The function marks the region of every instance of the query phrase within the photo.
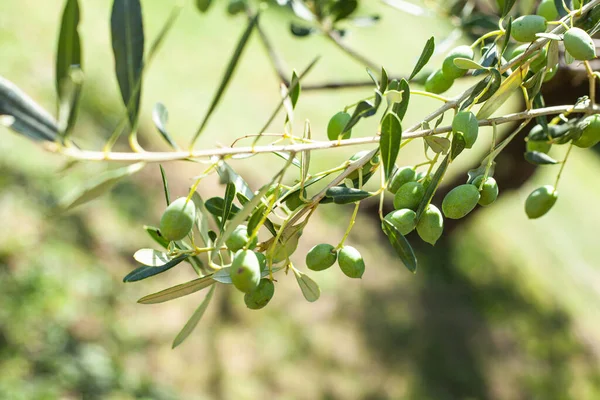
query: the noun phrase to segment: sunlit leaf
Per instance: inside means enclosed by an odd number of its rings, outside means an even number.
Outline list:
[[[174,149],[180,149],[176,143],[172,137],[171,137],[166,128],[166,125],[168,121],[168,111],[166,107],[161,103],[156,103],[154,107],[152,115],[152,119],[157,129],[165,141]]]
[[[143,265],[130,272],[130,273],[123,278],[123,282],[134,282],[142,280],[159,274],[169,270],[188,258],[190,255],[185,254],[178,257],[171,259],[167,262],[161,265],[152,266],[150,265]]]
[[[169,245],[170,241],[163,237],[160,233],[159,229],[155,227],[149,226],[144,226],[144,228],[150,237],[158,244],[162,247],[166,249]]]
[[[480,69],[484,69],[485,67],[474,61],[466,58],[454,58],[453,62],[455,66],[461,69],[468,70],[472,69],[476,70]]]
[[[205,298],[185,325],[173,341],[172,348],[174,348],[181,344],[191,333],[196,327],[199,322],[203,316],[212,298],[216,286],[213,286],[209,291]]]
[[[72,66],[77,66],[82,70],[80,35],[79,37],[78,27],[80,19],[80,13],[78,0],[67,0],[63,12],[56,56],[56,64],[55,79],[56,89],[59,99],[63,99],[63,80],[69,79],[70,70]]]
[[[333,199],[334,203],[339,204],[347,204],[352,203],[363,200],[373,195],[369,192],[358,189],[353,188],[349,188],[345,186],[335,186],[326,190],[326,196]]]
[[[215,283],[211,275],[208,275],[182,284],[180,284],[164,290],[145,296],[138,300],[138,303],[145,304],[153,304],[165,302],[191,294],[203,289]]]
[[[527,74],[529,67],[517,69],[502,83],[500,87],[484,104],[477,114],[477,119],[484,119],[489,117],[508,100],[509,97],[518,89],[522,82],[523,77]]]
[[[417,210],[416,216],[417,222],[421,217],[421,216],[427,207],[430,203],[437,189],[441,183],[443,179],[449,165],[450,161],[450,157],[446,156],[440,164],[437,169],[433,176],[431,182],[427,186],[422,200]]]
[[[236,190],[236,186],[231,182],[227,184],[224,199],[221,217],[221,231],[224,226],[226,221],[230,218],[231,213],[233,209],[233,201],[235,200]]]
[[[427,144],[432,150],[433,152],[438,153],[445,154],[449,151],[451,146],[451,142],[447,138],[441,137],[435,135],[431,135],[424,138]]]
[[[380,150],[382,158],[385,177],[386,181],[389,180],[392,174],[396,160],[399,154],[402,137],[402,129],[400,119],[392,112],[385,116],[381,124]]]
[[[314,302],[318,300],[320,296],[320,289],[317,283],[305,274],[299,271],[295,270],[295,277],[305,299],[310,302]]]
[[[159,251],[152,249],[140,249],[135,252],[133,256],[134,259],[141,264],[148,266],[157,267],[163,266],[172,260],[173,258],[169,256],[166,252]]]

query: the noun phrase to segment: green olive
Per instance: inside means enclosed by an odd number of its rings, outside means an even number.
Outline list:
[[[329,140],[347,139],[351,137],[351,130],[349,130],[342,135],[343,130],[351,118],[351,114],[344,112],[338,112],[329,121],[327,129],[327,133]]]
[[[548,21],[552,21],[556,20],[559,16],[554,0],[542,0],[537,9],[537,15],[544,17]]]
[[[473,113],[469,111],[463,111],[456,114],[452,122],[452,129],[453,133],[461,132],[464,138],[466,148],[472,148],[477,139],[479,127],[477,119]]]
[[[478,204],[482,206],[487,206],[495,202],[498,196],[499,192],[497,183],[494,178],[488,177],[484,183],[480,191],[480,198]],[[474,179],[472,184],[478,188],[479,188],[483,180],[483,174]]]
[[[261,279],[257,288],[251,292],[244,294],[244,301],[246,305],[249,309],[256,310],[264,308],[269,302],[272,298],[274,294],[275,289],[274,284],[270,279]]]
[[[394,208],[398,210],[407,208],[409,209],[416,210],[423,198],[425,193],[425,190],[423,184],[416,182],[408,182],[400,187],[396,193],[393,200]]]
[[[343,273],[347,276],[351,278],[361,278],[365,270],[365,266],[364,261],[361,255],[358,250],[353,247],[349,246],[345,246],[339,251],[338,258],[338,263]]]
[[[542,153],[548,153],[552,146],[550,142],[542,140],[528,140],[526,143],[526,148],[528,152],[531,152],[536,151]]]
[[[527,197],[525,204],[525,209],[527,216],[531,219],[536,219],[546,214],[553,206],[556,202],[558,193],[553,186],[547,185],[536,189]]]
[[[394,194],[398,191],[399,188],[405,184],[416,180],[416,171],[411,166],[407,166],[398,169],[394,174],[389,183],[388,188],[389,191]]]
[[[595,114],[585,118],[580,125],[582,129],[582,133],[580,137],[573,142],[576,146],[584,148],[588,148],[593,146],[600,142],[600,115]]]
[[[442,67],[443,75],[448,78],[455,79],[464,76],[467,72],[467,70],[459,68],[454,64],[454,59],[459,58],[465,58],[473,61],[474,55],[474,51],[470,46],[464,45],[456,48],[452,50],[444,60]]]
[[[420,236],[422,240],[432,245],[434,245],[441,236],[443,231],[443,217],[441,211],[434,205],[431,203],[423,213],[416,227],[418,235]]]
[[[574,27],[568,30],[564,35],[564,44],[567,51],[574,59],[582,61],[590,60],[596,58],[596,50],[594,42],[587,32],[579,28]]]
[[[226,246],[230,251],[235,252],[243,248],[248,244],[249,236],[247,229],[247,227],[243,225],[238,225],[235,229],[225,242]],[[252,242],[248,246],[249,249],[252,249],[257,246],[258,238],[255,236]]]
[[[474,209],[479,201],[480,195],[478,188],[471,184],[464,184],[453,189],[444,197],[442,204],[442,209],[445,216],[451,219],[459,219],[464,217]]]
[[[385,219],[392,223],[398,230],[402,235],[406,235],[415,229],[417,221],[416,220],[416,214],[413,210],[405,208],[393,211],[385,216]]]
[[[446,92],[453,84],[454,80],[444,75],[443,71],[440,68],[439,70],[432,72],[427,79],[425,83],[425,90],[430,93],[439,94]]]
[[[548,23],[544,17],[537,15],[524,15],[514,20],[512,24],[511,35],[517,42],[531,42],[537,39],[536,34],[539,33],[545,32]]]
[[[227,12],[231,15],[235,15],[245,10],[246,6],[246,4],[245,0],[230,0],[227,8]]]
[[[260,263],[256,255],[256,253],[250,250],[240,250],[234,257],[230,270],[230,275],[232,282],[237,289],[245,293],[250,293],[258,287],[261,278]]]
[[[335,247],[329,244],[318,244],[309,250],[306,256],[306,264],[309,269],[315,271],[321,271],[329,268],[336,262],[337,258],[337,253]]]
[[[170,203],[162,215],[160,223],[160,232],[163,237],[170,241],[176,241],[181,240],[189,234],[193,227],[195,221],[196,211],[195,204],[190,200],[189,202],[186,197],[181,197]]]

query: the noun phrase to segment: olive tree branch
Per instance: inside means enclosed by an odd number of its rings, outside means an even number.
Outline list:
[[[330,141],[313,141],[308,143],[257,146],[231,147],[187,151],[133,153],[129,152],[111,152],[82,150],[74,147],[65,147],[53,142],[46,142],[44,146],[46,150],[79,160],[84,161],[147,162],[151,163],[215,157],[227,158],[232,156],[249,155],[278,152],[295,153],[303,151],[320,150],[357,145],[375,144],[379,143],[379,136]],[[578,113],[600,112],[600,105],[591,106],[586,104],[582,104],[577,106],[571,105],[556,106],[534,109],[493,118],[479,120],[479,126],[486,126],[497,125],[549,115],[557,115],[565,112]],[[416,129],[410,128],[404,131],[403,140],[418,138],[446,133],[452,130],[451,126],[445,126],[432,129]],[[460,98],[448,103],[426,118],[425,121],[430,121],[460,102]],[[361,163],[357,162],[352,163],[350,168]],[[422,125],[418,123],[417,128]]]

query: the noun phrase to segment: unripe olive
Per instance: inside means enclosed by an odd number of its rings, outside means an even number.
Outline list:
[[[351,117],[350,113],[342,112],[338,112],[329,121],[327,129],[327,133],[329,140],[338,140],[348,122],[350,121]],[[341,138],[342,139],[346,139],[350,138],[351,134],[351,129],[350,131],[345,132]]]
[[[577,140],[573,141],[576,146],[584,148],[588,148],[593,146],[600,142],[600,115],[595,114],[585,118],[581,123],[581,127],[583,128],[581,136]]]
[[[528,140],[526,143],[526,148],[528,152],[531,152],[536,151],[542,153],[548,153],[552,146],[550,142],[542,140]]]
[[[398,169],[390,180],[390,184],[388,185],[388,189],[391,193],[395,194],[401,186],[405,184],[416,180],[416,172],[411,166],[407,166]]]
[[[564,35],[564,44],[567,51],[574,59],[582,61],[594,59],[596,56],[596,50],[594,42],[587,32],[579,28],[574,27],[568,30]]]
[[[235,15],[245,10],[246,6],[246,4],[245,0],[230,0],[227,8],[227,12],[231,15]]]
[[[335,247],[329,244],[318,244],[309,250],[306,256],[306,264],[308,268],[314,271],[321,271],[329,268],[336,262],[337,258],[337,253]]]
[[[455,115],[452,124],[452,129],[453,133],[461,132],[464,138],[466,148],[472,148],[477,139],[479,127],[477,119],[473,113],[469,111],[461,111]]]
[[[406,208],[416,210],[423,198],[425,193],[424,187],[421,183],[417,182],[408,182],[400,187],[396,193],[393,200],[394,208],[398,210]]]
[[[472,211],[476,206],[480,198],[480,194],[478,188],[471,184],[464,184],[453,189],[444,197],[442,204],[442,209],[445,216],[451,219],[458,219],[462,218]]]
[[[453,49],[443,61],[442,70],[444,76],[451,79],[455,79],[463,76],[466,74],[467,70],[459,68],[453,63],[454,59],[459,58],[464,58],[472,60],[474,57],[474,51],[470,46],[464,45]]]
[[[238,225],[235,229],[225,242],[228,249],[233,252],[236,252],[244,247],[248,243],[249,237],[247,227],[243,225]],[[257,244],[258,240],[256,236],[255,236],[252,242],[248,246],[249,249],[253,249]]]
[[[362,173],[363,179],[368,174],[374,171],[378,168],[379,164],[379,157],[376,153],[362,168]],[[353,162],[361,158],[371,151],[365,150],[357,153],[350,157],[349,161]],[[358,179],[359,175],[358,170],[356,170],[349,174],[347,178],[353,180]]]
[[[301,191],[299,190],[294,193],[286,198],[285,201],[286,206],[292,211],[294,211],[304,204],[304,202],[300,197],[300,195]],[[306,198],[307,194],[306,189],[305,188],[302,192],[303,196],[301,197]]]
[[[434,205],[431,203],[423,213],[416,227],[418,235],[420,236],[422,240],[432,245],[434,245],[441,236],[443,229],[443,217],[441,211]]]
[[[269,279],[261,279],[257,288],[251,292],[244,294],[244,301],[246,305],[249,309],[257,310],[265,307],[273,297],[275,288],[273,282]]]
[[[553,21],[557,19],[559,15],[554,0],[542,0],[537,9],[537,15],[544,17],[548,21]]]
[[[526,213],[530,219],[536,219],[546,214],[553,206],[556,202],[558,193],[553,186],[546,185],[534,190],[527,198],[525,204],[525,209]]]
[[[351,278],[361,278],[365,270],[365,266],[364,261],[361,255],[358,250],[353,247],[349,246],[345,246],[339,251],[338,258],[338,263],[343,273],[347,276]]]
[[[195,204],[190,200],[189,202],[186,197],[181,197],[170,203],[162,215],[160,223],[160,232],[163,237],[170,241],[176,241],[181,240],[189,234],[195,221],[196,211]]]
[[[400,209],[391,212],[385,216],[385,219],[393,224],[398,230],[402,235],[406,235],[415,229],[417,221],[416,220],[416,214],[414,210],[408,209]]]
[[[230,275],[232,282],[237,289],[245,293],[250,293],[258,287],[261,277],[260,264],[255,252],[248,250],[242,250],[235,254],[230,270]]]
[[[539,33],[545,32],[548,23],[544,17],[537,15],[524,15],[514,20],[512,24],[511,35],[517,42],[531,42],[537,39],[536,34]]]
[[[480,191],[480,198],[478,204],[482,206],[487,206],[493,203],[498,198],[499,191],[497,183],[494,178],[488,177],[484,183]],[[478,188],[481,184],[483,180],[483,174],[474,179],[472,184]]]
[[[439,70],[432,72],[427,79],[425,83],[425,90],[430,93],[439,94],[443,93],[448,90],[452,85],[455,80],[451,78],[444,75],[443,71],[440,68]]]

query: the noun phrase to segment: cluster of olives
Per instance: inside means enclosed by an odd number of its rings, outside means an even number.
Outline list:
[[[425,85],[426,91],[437,94],[441,94],[450,89],[454,82],[454,80],[463,76],[467,73],[467,69],[461,69],[454,64],[454,60],[457,58],[463,58],[473,60],[474,56],[474,50],[469,46],[463,45],[453,49],[443,61],[442,68],[432,72],[426,80]]]
[[[340,268],[345,275],[351,278],[361,278],[365,270],[365,264],[362,256],[358,250],[351,246],[343,246],[339,251],[332,245],[323,243],[317,245],[310,249],[306,256],[306,264],[309,269],[315,271],[322,271],[329,268],[337,261]]]

